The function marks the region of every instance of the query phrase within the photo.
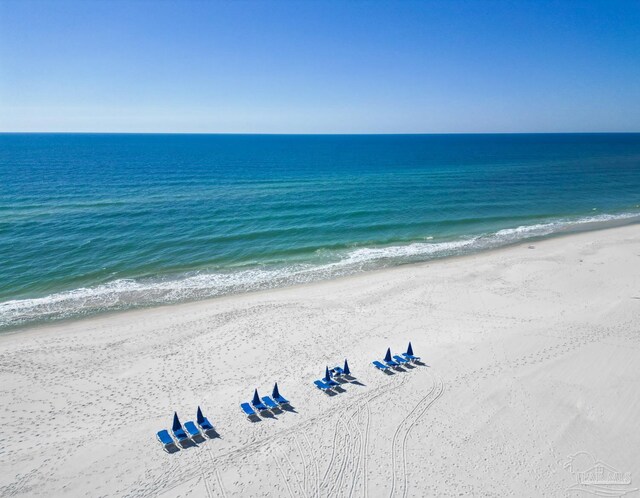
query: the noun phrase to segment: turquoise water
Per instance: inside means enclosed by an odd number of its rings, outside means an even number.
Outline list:
[[[5,328],[41,321],[200,298],[328,278],[388,266],[471,252],[572,230],[590,229],[640,220],[640,134],[328,136],[23,134],[0,134],[0,327]]]

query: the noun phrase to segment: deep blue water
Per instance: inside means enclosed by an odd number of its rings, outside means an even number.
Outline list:
[[[425,135],[355,136],[37,134],[0,134],[0,328],[109,310],[179,301],[327,278],[375,268],[480,250],[570,230],[595,228],[640,220],[640,134]]]

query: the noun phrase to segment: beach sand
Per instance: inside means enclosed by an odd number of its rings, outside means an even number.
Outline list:
[[[481,254],[372,272],[326,282],[165,307],[119,313],[22,330],[0,335],[0,496],[6,496],[490,496],[563,496],[594,463],[628,474],[635,483],[618,486],[627,491],[640,486],[640,226],[636,225],[534,242]],[[199,404],[221,436],[168,455],[154,437],[157,430],[170,428],[175,409],[184,421],[193,420]],[[295,408],[253,424],[240,412],[239,403],[250,400],[254,387],[269,395],[275,380]],[[395,353],[404,351],[409,340],[426,364],[387,376],[371,366],[390,346]],[[326,368],[341,364],[346,356],[359,383],[346,384],[342,393],[328,397],[311,384]]]

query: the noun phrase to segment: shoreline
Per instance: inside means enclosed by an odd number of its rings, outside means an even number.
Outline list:
[[[5,428],[0,463],[0,496],[50,495],[241,496],[269,493],[343,496],[363,496],[367,489],[383,495],[558,495],[576,483],[576,476],[564,464],[581,451],[623,472],[640,475],[640,436],[635,429],[640,410],[635,394],[640,380],[638,316],[640,303],[640,224],[537,242],[457,258],[403,266],[304,285],[120,313],[31,328],[23,333],[0,334],[0,420]],[[168,455],[155,438],[156,431],[170,428],[174,410],[184,422],[192,420],[199,405],[221,436]],[[238,406],[251,399],[254,387],[267,396],[275,381],[295,408],[251,423]],[[396,355],[410,342],[426,364],[387,376],[370,365],[390,347]],[[346,356],[358,383],[345,384],[343,392],[328,397],[313,386],[326,367],[341,364]]]
[[[607,226],[591,228],[582,228],[578,225],[572,226],[565,230],[544,235],[534,236],[495,247],[482,248],[467,253],[439,256],[422,261],[410,262],[402,262],[379,268],[368,269],[344,275],[337,275],[327,278],[298,283],[292,283],[279,286],[225,293],[211,297],[189,299],[182,301],[145,305],[134,305],[125,309],[106,310],[62,318],[48,318],[22,324],[0,327],[0,337],[7,334],[22,333],[34,328],[44,328],[57,325],[71,324],[80,321],[103,317],[109,317],[124,313],[130,313],[138,311],[153,310],[214,301],[240,296],[274,292],[283,289],[292,289],[346,279],[413,266],[420,266],[460,259],[471,258],[522,246],[541,243],[552,240],[595,232],[601,232],[636,225],[640,225],[640,221],[636,221],[634,217],[611,220],[596,223],[607,224]]]

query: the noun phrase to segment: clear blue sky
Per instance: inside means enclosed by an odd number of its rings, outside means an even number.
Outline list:
[[[0,131],[79,131],[328,133],[640,131],[640,0],[630,1],[375,1],[344,0],[292,1],[63,1],[0,0]]]

